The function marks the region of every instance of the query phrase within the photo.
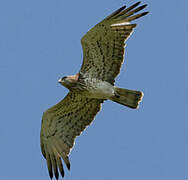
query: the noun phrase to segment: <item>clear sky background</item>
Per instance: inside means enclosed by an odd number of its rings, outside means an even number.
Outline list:
[[[139,110],[133,110],[112,102],[108,101],[103,104],[102,111],[97,115],[93,124],[76,140],[76,144],[70,156],[71,166],[70,173],[65,167],[65,180],[112,180],[116,179],[127,180],[188,180],[188,174],[188,90],[188,15],[187,10],[188,0],[167,0],[163,1],[151,0],[146,0],[142,3],[147,3],[150,14],[136,21],[137,27],[127,43],[125,61],[115,85],[131,89],[142,90],[145,94]],[[130,5],[137,1],[111,0],[97,0],[93,1],[83,0],[76,1],[66,0],[0,0],[0,105],[1,109],[0,140],[1,144],[0,153],[0,179],[5,180],[19,179],[24,180],[49,180],[45,159],[41,155],[39,137],[40,133],[41,119],[43,111],[60,101],[69,91],[58,84],[57,80],[63,76],[77,73],[82,63],[82,53],[80,39],[89,29],[115,10],[125,4]]]

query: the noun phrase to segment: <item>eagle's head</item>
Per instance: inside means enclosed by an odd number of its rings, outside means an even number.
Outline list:
[[[67,76],[63,77],[58,80],[59,83],[65,87],[69,89],[70,89],[76,86],[78,79],[78,74],[75,75],[69,76]]]

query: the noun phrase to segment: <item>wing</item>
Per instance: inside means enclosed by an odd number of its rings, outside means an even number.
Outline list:
[[[100,111],[101,104],[103,100],[87,98],[84,97],[79,94],[75,94],[74,92],[69,92],[67,96],[60,102],[56,105],[44,112],[42,120],[41,135],[40,137],[42,153],[46,160],[50,177],[52,178],[54,173],[57,180],[59,176],[58,169],[63,177],[64,173],[63,165],[61,159],[63,159],[68,169],[70,169],[70,164],[68,156],[72,147],[73,147],[76,136],[79,136],[84,129],[91,123],[98,111]]]
[[[136,26],[136,24],[130,24],[130,22],[147,14],[149,12],[144,12],[139,14],[133,15],[137,12],[145,8],[146,4],[138,7],[137,6],[141,3],[139,2],[126,9],[124,6],[113,13],[98,24],[85,34],[81,40],[83,51],[83,63],[80,72],[84,74],[88,74],[90,76],[94,78],[98,78],[104,81],[108,81],[109,83],[114,84],[115,78],[120,72],[121,64],[123,63],[124,55],[124,50],[125,42],[131,34]]]

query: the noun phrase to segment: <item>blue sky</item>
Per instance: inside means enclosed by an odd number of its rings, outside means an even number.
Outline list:
[[[145,94],[139,110],[133,110],[109,101],[104,103],[102,110],[97,116],[93,124],[76,140],[76,144],[70,156],[71,166],[71,172],[66,171],[65,180],[81,179],[90,180],[112,180],[116,179],[141,180],[188,180],[188,119],[187,115],[188,69],[187,43],[188,41],[187,0],[170,0],[162,1],[146,0],[142,3],[147,3],[150,14],[136,21],[138,25],[127,44],[125,59],[120,75],[117,79],[116,85],[127,88],[142,90]],[[78,1],[56,0],[0,0],[0,97],[1,115],[0,136],[1,148],[0,179],[6,180],[17,179],[30,180],[37,179],[44,180],[49,179],[45,161],[41,154],[39,140],[42,112],[59,101],[69,92],[57,83],[58,79],[64,75],[75,74],[80,68],[82,61],[82,53],[80,39],[87,31],[106,16],[125,4],[130,5],[137,1],[109,0],[98,0],[92,1],[84,0]]]

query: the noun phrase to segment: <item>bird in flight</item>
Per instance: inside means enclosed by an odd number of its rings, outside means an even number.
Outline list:
[[[143,95],[143,93],[139,91],[125,89],[114,86],[115,79],[119,72],[124,59],[124,51],[125,43],[133,31],[137,24],[131,24],[132,21],[145,15],[149,12],[136,13],[138,12],[146,7],[146,5],[139,6],[140,2],[138,2],[127,8],[124,6],[114,12],[96,25],[82,37],[81,42],[83,50],[83,63],[79,72],[75,75],[62,77],[58,82],[62,85],[69,89],[69,92],[65,98],[57,104],[47,110],[43,113],[40,137],[41,150],[43,155],[46,160],[50,178],[52,179],[54,174],[57,180],[59,177],[59,171],[64,178],[64,170],[62,160],[63,159],[69,171],[70,168],[69,154],[74,145],[75,139],[78,136],[83,132],[88,125],[90,125],[96,115],[100,110],[101,104],[106,100],[110,100],[134,109],[138,107]]]

